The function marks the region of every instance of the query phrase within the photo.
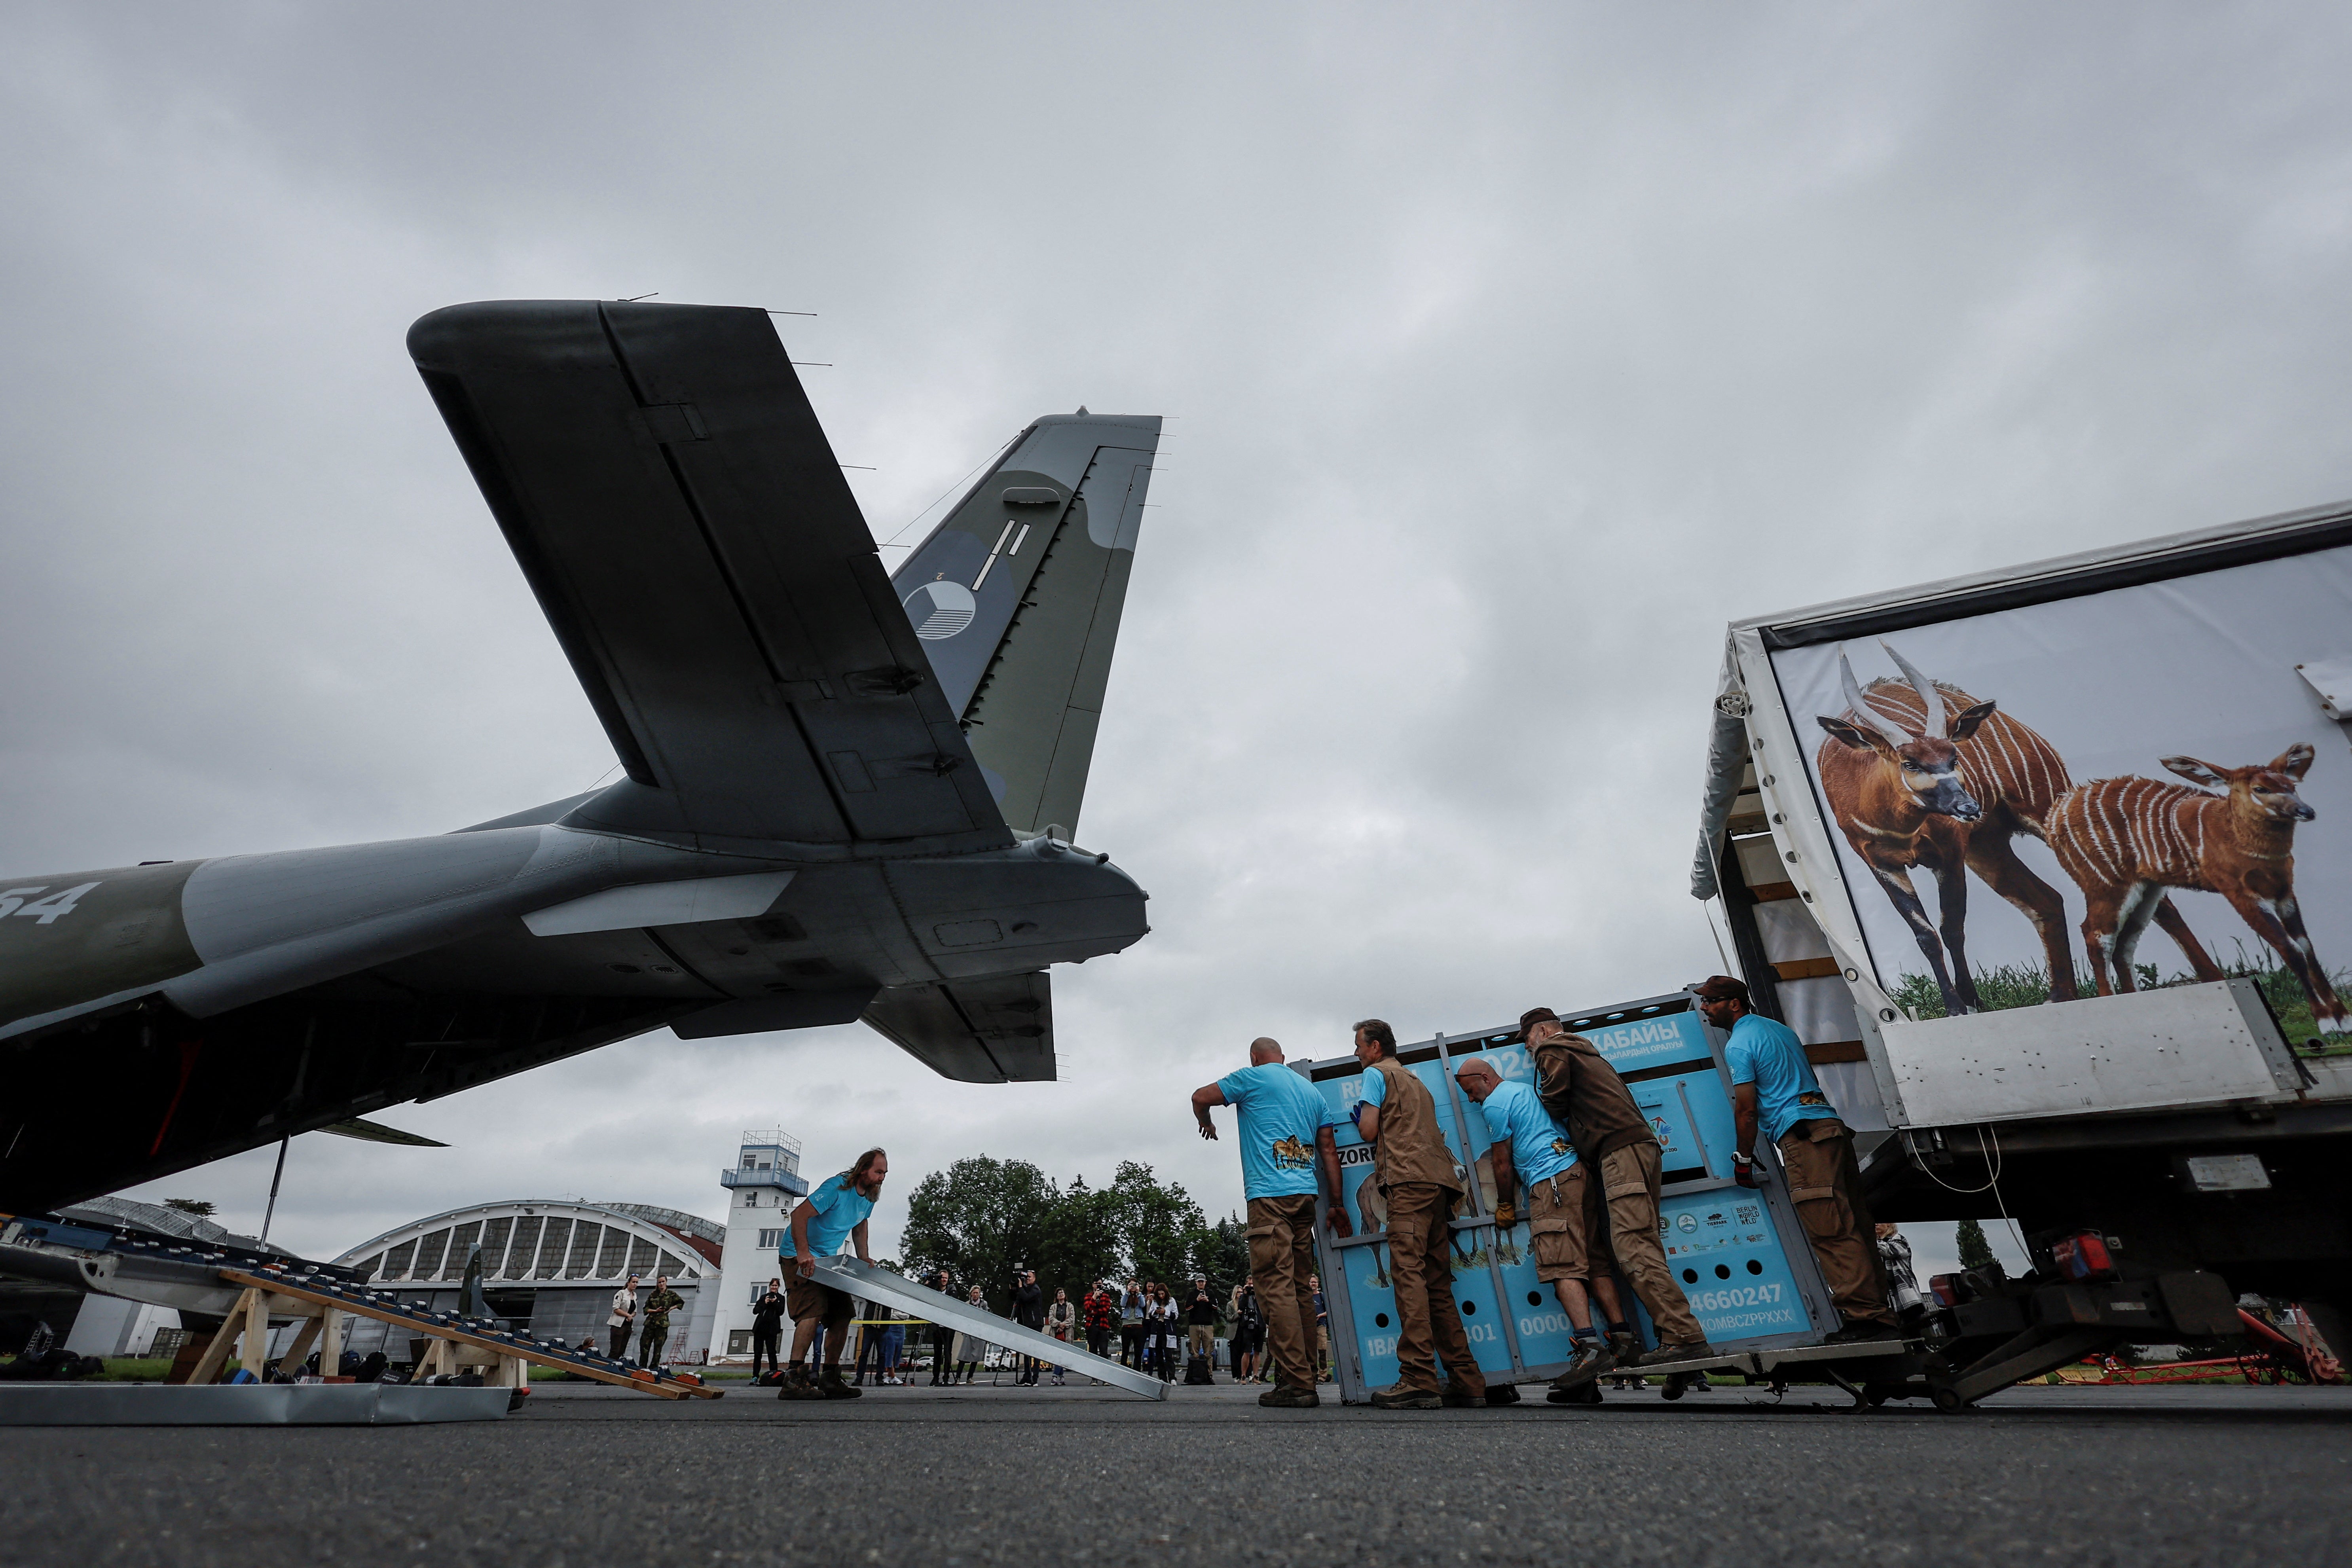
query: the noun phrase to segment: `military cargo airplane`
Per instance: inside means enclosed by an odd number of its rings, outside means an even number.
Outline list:
[[[1052,1079],[1055,1062],[1047,966],[1120,951],[1146,934],[1145,893],[1121,869],[1072,844],[1160,427],[1158,416],[1049,416],[1024,429],[889,576],[782,342],[759,309],[531,300],[456,305],[416,321],[408,350],[616,752],[623,776],[606,787],[435,837],[0,878],[0,1208],[48,1209],[410,1100],[428,1100],[666,1026],[687,1039],[864,1021],[947,1078],[973,1082]]]

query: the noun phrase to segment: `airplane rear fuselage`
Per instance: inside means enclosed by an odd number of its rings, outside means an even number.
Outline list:
[[[599,1043],[667,1023],[687,1037],[854,1022],[882,989],[1026,973],[1120,951],[1146,934],[1145,892],[1107,858],[1043,837],[1001,850],[905,859],[830,854],[799,860],[715,855],[549,823],[369,844],[7,879],[1,888],[0,982],[0,1037],[15,1061],[16,1117],[0,1113],[0,1207],[46,1207],[215,1157],[188,1092],[193,1079],[289,1084],[283,1130],[298,1131],[435,1091],[435,1072],[499,1062],[505,1072],[583,1047],[575,1031],[531,1028],[518,1004],[579,1011]],[[49,1070],[106,1086],[123,1145],[98,1188],[68,1175],[83,1163],[31,1092]],[[477,1019],[461,1031],[417,1025],[386,1081],[356,1095],[302,1091],[336,1079],[335,1057],[379,1050],[387,1012]],[[289,1074],[278,1060],[297,1016],[303,1059]]]

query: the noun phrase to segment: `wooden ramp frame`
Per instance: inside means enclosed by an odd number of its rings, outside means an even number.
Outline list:
[[[530,1365],[538,1365],[670,1399],[722,1397],[721,1392],[671,1377],[637,1377],[568,1351],[550,1350],[523,1336],[501,1331],[483,1331],[444,1320],[451,1315],[418,1312],[380,1298],[381,1292],[344,1289],[322,1279],[299,1283],[274,1274],[223,1268],[219,1278],[244,1289],[237,1303],[191,1374],[190,1384],[209,1384],[219,1376],[234,1343],[243,1341],[242,1363],[258,1375],[266,1358],[270,1317],[306,1320],[279,1362],[299,1365],[317,1341],[323,1367],[337,1364],[341,1353],[341,1318],[347,1314],[373,1319],[425,1335],[433,1341],[415,1374],[418,1379],[472,1364],[491,1368],[486,1384],[527,1389]]]

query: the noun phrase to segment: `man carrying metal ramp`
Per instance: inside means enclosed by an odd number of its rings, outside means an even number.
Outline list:
[[[845,1239],[852,1242],[859,1260],[869,1264],[867,1221],[888,1170],[886,1151],[875,1147],[864,1152],[851,1169],[826,1178],[794,1209],[780,1253],[788,1287],[788,1309],[795,1323],[793,1352],[779,1394],[779,1399],[858,1398],[863,1392],[842,1377],[841,1360],[856,1304],[847,1293],[815,1278],[817,1261],[837,1254]],[[823,1371],[816,1382],[810,1381],[804,1360],[821,1328],[824,1334]]]
[[[1251,1065],[1194,1091],[1191,1102],[1203,1139],[1217,1139],[1210,1108],[1225,1103],[1235,1107],[1247,1207],[1250,1261],[1277,1371],[1276,1386],[1259,1395],[1262,1406],[1312,1407],[1318,1405],[1312,1339],[1315,1330],[1313,1237],[1319,1178],[1329,1221],[1339,1237],[1349,1235],[1332,1126],[1339,1119],[1306,1078],[1283,1066],[1284,1052],[1272,1038],[1259,1037],[1250,1047]]]

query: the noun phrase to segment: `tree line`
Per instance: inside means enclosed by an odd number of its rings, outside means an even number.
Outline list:
[[[1096,1279],[1158,1279],[1178,1291],[1195,1274],[1204,1275],[1220,1302],[1247,1270],[1246,1226],[1235,1215],[1211,1224],[1181,1184],[1162,1184],[1148,1163],[1120,1162],[1108,1186],[1091,1187],[1081,1174],[1060,1185],[1031,1162],[981,1155],[955,1161],[946,1171],[928,1173],[913,1190],[900,1245],[901,1262],[908,1275],[921,1279],[946,1268],[959,1292],[978,1283],[993,1310],[1007,1311],[1019,1268],[1034,1268],[1049,1301],[1055,1288],[1066,1289],[1075,1302]]]

